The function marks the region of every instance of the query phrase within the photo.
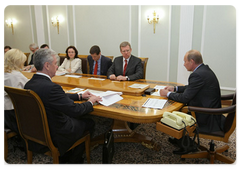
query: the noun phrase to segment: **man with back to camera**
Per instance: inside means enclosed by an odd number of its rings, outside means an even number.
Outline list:
[[[111,59],[106,57],[102,55],[101,56],[101,51],[99,47],[100,46],[95,45],[91,47],[90,51],[90,55],[87,57],[89,65],[89,73],[95,75],[107,75],[107,72],[109,68],[110,68],[112,64],[112,60]]]
[[[169,86],[165,87],[165,89],[160,90],[160,95],[172,100],[183,103],[189,106],[203,107],[210,108],[221,108],[221,96],[219,84],[218,80],[216,76],[213,71],[209,67],[209,66],[204,64],[203,61],[202,56],[200,52],[196,50],[190,50],[185,54],[184,59],[184,65],[188,71],[193,71],[189,77],[188,81],[188,85],[184,86],[175,86],[177,87]],[[217,131],[223,128],[224,117],[221,115],[213,115],[198,113],[196,113],[196,118],[199,128],[200,133],[207,133]],[[171,137],[169,142],[174,143]]]
[[[47,114],[50,132],[53,143],[58,149],[60,153],[60,158],[59,156],[60,163],[82,163],[83,159],[82,156],[84,149],[84,143],[83,143],[72,150],[66,153],[67,150],[79,139],[83,136],[84,132],[88,131],[92,131],[94,126],[94,122],[90,119],[83,118],[83,116],[93,111],[93,103],[101,101],[101,98],[93,95],[89,92],[86,92],[81,95],[75,94],[65,94],[61,86],[52,82],[51,78],[55,76],[56,71],[58,67],[56,57],[57,54],[53,51],[49,49],[40,49],[35,52],[34,59],[34,65],[37,69],[37,73],[33,75],[32,79],[27,82],[24,88],[32,90],[38,94],[42,101],[46,110],[46,114]],[[33,151],[37,150],[39,152],[45,152],[47,148],[42,146],[34,144],[28,148]],[[78,103],[74,103],[74,101],[78,101],[85,98],[89,98],[88,101],[80,104]]]
[[[128,80],[132,80],[142,79],[143,77],[143,69],[141,61],[141,59],[132,55],[131,54],[132,51],[131,46],[129,42],[122,42],[120,45],[120,51],[122,55],[123,56],[116,57],[112,65],[109,69],[107,75],[108,78],[112,80],[117,80],[119,81],[124,80],[124,81]]]

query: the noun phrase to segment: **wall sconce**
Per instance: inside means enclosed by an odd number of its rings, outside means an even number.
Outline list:
[[[14,35],[14,31],[13,24],[14,26],[17,21],[14,19],[9,19],[5,21],[7,22],[6,23],[8,27],[12,28],[12,35]]]
[[[155,26],[158,22],[159,20],[159,16],[158,14],[156,18],[156,13],[154,10],[153,15],[153,19],[149,21],[149,16],[147,16],[148,23],[151,24],[153,23],[154,35],[155,33]]]
[[[55,27],[56,25],[58,32],[59,35],[59,23],[63,20],[62,16],[57,16],[56,18],[52,17],[54,18],[51,18],[52,25]]]

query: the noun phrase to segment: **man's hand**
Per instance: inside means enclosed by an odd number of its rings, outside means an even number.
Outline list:
[[[82,98],[85,99],[87,99],[91,97],[92,96],[94,95],[88,91],[86,91],[86,92],[82,94]]]
[[[165,97],[167,97],[167,93],[170,91],[164,89],[160,89],[160,96]]]
[[[118,81],[126,81],[127,79],[125,76],[119,75],[117,78]]]
[[[94,95],[90,97],[88,101],[92,102],[93,105],[96,101],[97,102],[102,101],[102,98],[100,96],[96,96]]]
[[[115,74],[113,74],[108,77],[112,80],[116,80],[116,78]]]
[[[170,91],[170,92],[174,92],[174,86],[167,86],[163,89]]]

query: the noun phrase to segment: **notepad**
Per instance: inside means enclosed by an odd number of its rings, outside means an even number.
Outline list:
[[[158,109],[162,109],[166,103],[168,101],[164,99],[156,99],[148,98],[144,104],[143,103],[142,107],[153,108]]]

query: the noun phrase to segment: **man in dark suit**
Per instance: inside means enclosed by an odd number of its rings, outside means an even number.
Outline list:
[[[132,51],[130,43],[126,42],[122,42],[120,45],[120,51],[122,55],[123,56],[116,57],[112,65],[109,69],[107,75],[108,78],[112,80],[135,80],[143,78],[143,67],[141,61],[141,59],[132,55],[131,54]]]
[[[46,110],[50,132],[52,139],[53,143],[58,149],[61,155],[60,160],[66,161],[70,163],[80,163],[82,158],[81,159],[84,149],[84,144],[80,145],[74,149],[71,153],[65,153],[70,147],[73,144],[82,137],[85,131],[91,131],[94,126],[94,122],[90,119],[86,119],[82,117],[87,114],[93,110],[93,103],[98,102],[101,98],[93,95],[87,91],[81,95],[75,94],[65,94],[61,86],[52,82],[51,79],[55,74],[58,67],[56,58],[57,54],[53,51],[48,49],[40,49],[35,52],[34,61],[34,65],[37,69],[37,73],[33,75],[32,79],[27,82],[24,88],[32,90],[38,94],[42,101]],[[42,148],[38,145],[31,147],[34,152],[36,150],[40,152],[44,150],[44,148]],[[89,98],[87,102],[81,103],[83,104],[74,103],[74,100],[81,100],[85,98]]]
[[[183,103],[189,106],[193,106],[211,108],[221,108],[221,97],[219,83],[217,78],[213,71],[209,67],[208,65],[203,64],[202,56],[200,52],[196,50],[190,50],[185,54],[184,59],[184,65],[188,71],[193,71],[189,77],[188,81],[188,85],[184,86],[179,86],[175,87],[171,86],[159,91],[161,96],[165,96],[172,100]],[[224,121],[222,116],[218,115],[209,115],[200,113],[196,113],[196,117],[199,127],[199,131],[205,133],[217,131],[221,129],[223,124],[222,121]]]
[[[109,68],[110,68],[112,64],[112,60],[111,59],[106,57],[102,55],[101,56],[101,51],[99,47],[100,46],[95,45],[91,47],[90,52],[91,55],[90,55],[87,57],[89,65],[89,72],[90,74],[99,75],[107,75],[107,72]]]

